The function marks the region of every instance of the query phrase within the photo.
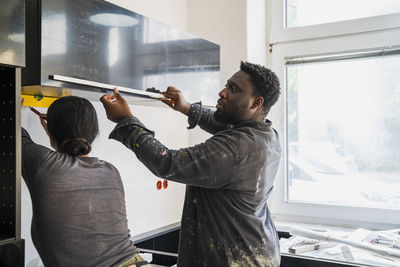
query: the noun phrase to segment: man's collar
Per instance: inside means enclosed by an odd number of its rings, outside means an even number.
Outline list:
[[[234,128],[243,127],[251,127],[261,129],[265,129],[271,127],[272,124],[270,120],[266,119],[264,120],[266,121],[247,121],[238,123],[233,126]]]

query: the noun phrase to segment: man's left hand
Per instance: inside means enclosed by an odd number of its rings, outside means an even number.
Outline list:
[[[101,97],[100,101],[102,102],[106,112],[107,118],[112,121],[116,123],[127,117],[131,117],[132,115],[129,106],[126,101],[120,94],[117,89],[118,88],[114,88],[114,94],[112,95],[107,94]]]

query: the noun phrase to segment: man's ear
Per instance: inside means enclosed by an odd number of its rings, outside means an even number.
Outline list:
[[[264,102],[264,98],[261,96],[257,96],[259,97],[256,97],[253,103],[252,108],[261,108]]]

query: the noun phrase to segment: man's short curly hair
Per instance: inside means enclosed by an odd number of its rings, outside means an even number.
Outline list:
[[[240,67],[241,71],[245,72],[250,76],[253,86],[255,90],[255,95],[264,97],[264,102],[262,107],[265,115],[269,112],[270,108],[277,102],[280,94],[280,83],[278,78],[276,74],[269,69],[265,67],[260,65],[242,61]]]

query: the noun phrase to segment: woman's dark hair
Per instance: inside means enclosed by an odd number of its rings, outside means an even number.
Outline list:
[[[47,117],[47,127],[50,134],[56,142],[58,151],[74,156],[87,155],[91,150],[91,145],[98,133],[98,121],[96,112],[92,104],[86,99],[75,96],[66,96],[58,99],[51,104],[48,110]]]
[[[280,94],[280,85],[279,80],[277,76],[274,72],[267,68],[258,64],[254,64],[249,62],[241,62],[240,69],[248,74],[251,78],[255,90],[255,94],[264,98],[263,106],[262,106],[265,116],[269,112],[270,108],[277,102]]]

